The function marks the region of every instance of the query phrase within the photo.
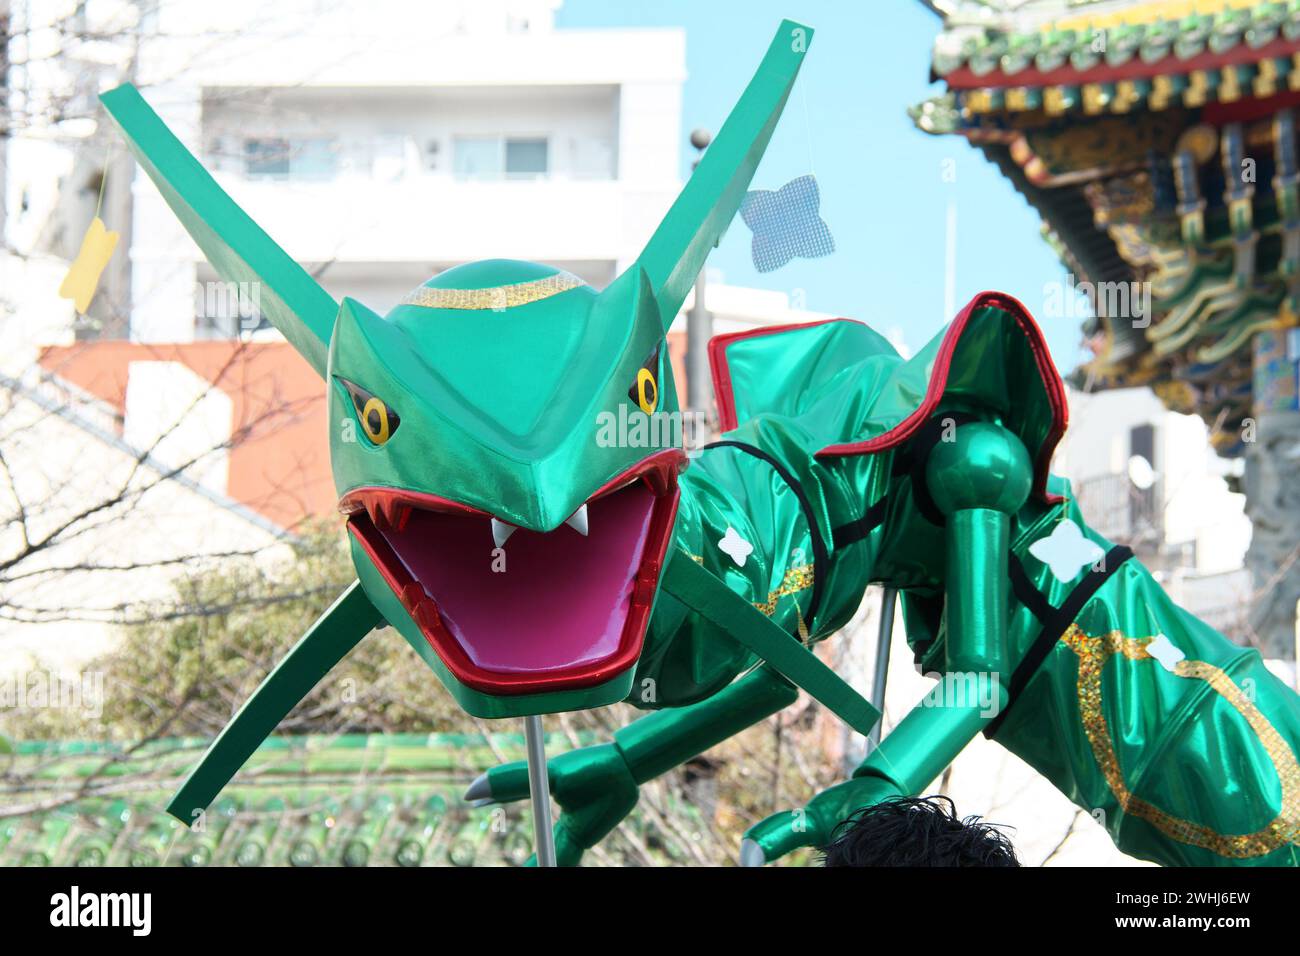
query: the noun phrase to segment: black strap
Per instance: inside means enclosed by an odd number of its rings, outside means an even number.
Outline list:
[[[886,515],[888,498],[884,496],[869,508],[863,516],[832,529],[832,546],[837,550],[866,538],[874,529],[882,524]]]
[[[984,732],[985,737],[993,737],[1008,713],[1065,631],[1077,618],[1084,606],[1119,567],[1133,555],[1131,548],[1118,544],[1106,554],[1100,567],[1094,567],[1070,593],[1060,607],[1053,608],[1038,594],[1046,608],[1045,617],[1041,616],[1042,627],[1038,636],[1013,673],[1008,690],[1007,703],[1000,713],[989,723]],[[1015,580],[1013,571],[1013,588]]]
[[[823,576],[828,567],[828,550],[810,502],[801,485],[780,461],[756,446],[732,440],[721,440],[703,446],[702,450],[720,447],[733,447],[768,463],[789,487],[796,497],[808,525],[813,555],[813,581],[809,604],[802,616],[808,627],[812,628],[820,602],[823,586]]]
[[[943,527],[947,521],[929,494],[925,476],[929,456],[947,428],[979,420],[976,416],[961,412],[941,412],[922,425],[895,458],[891,470],[891,478],[909,474],[913,499],[922,515],[933,524]],[[863,516],[832,529],[832,545],[837,549],[860,541],[883,522],[886,514],[888,498],[887,493],[873,504]]]
[[[1038,620],[1042,624],[1046,624],[1056,609],[1030,580],[1021,561],[1013,551],[1008,551],[1009,577],[1014,595]]]

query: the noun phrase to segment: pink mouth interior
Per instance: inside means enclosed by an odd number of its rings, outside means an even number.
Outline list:
[[[616,653],[630,608],[633,589],[648,536],[655,497],[642,481],[588,503],[589,536],[584,537],[567,524],[545,534],[517,528],[505,544],[505,570],[494,570],[493,541],[490,519],[485,516],[413,510],[402,531],[386,530],[381,533],[404,566],[437,604],[446,628],[476,666],[492,671],[512,673],[545,672],[603,660]]]

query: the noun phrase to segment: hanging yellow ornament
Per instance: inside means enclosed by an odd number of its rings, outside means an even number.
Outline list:
[[[120,232],[108,231],[102,220],[97,215],[92,221],[83,239],[78,253],[60,287],[58,293],[61,298],[72,299],[78,313],[85,314],[96,292],[100,278],[120,239]]]

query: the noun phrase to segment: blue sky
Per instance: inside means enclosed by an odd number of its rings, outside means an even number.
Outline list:
[[[678,26],[686,29],[688,78],[683,95],[682,176],[687,176],[694,153],[685,136],[698,125],[716,132],[756,66],[783,16],[805,23],[817,30],[796,87],[753,186],[771,189],[812,170],[820,182],[823,216],[836,238],[837,252],[819,260],[796,260],[774,272],[760,275],[749,260],[749,230],[737,220],[710,261],[733,284],[803,292],[807,308],[863,319],[883,332],[898,327],[911,350],[921,347],[952,317],[944,314],[944,262],[946,210],[951,200],[957,207],[956,301],[959,308],[977,292],[993,288],[1020,297],[1043,327],[1057,365],[1066,373],[1080,361],[1078,316],[1054,317],[1044,313],[1045,284],[1062,282],[1066,271],[1041,237],[1038,217],[1002,176],[960,137],[934,137],[915,129],[905,108],[940,90],[928,82],[929,52],[939,21],[916,0],[815,2],[811,0],[662,0],[653,4],[605,0],[566,0],[556,19],[560,27]],[[955,161],[955,182],[943,181],[944,161]]]

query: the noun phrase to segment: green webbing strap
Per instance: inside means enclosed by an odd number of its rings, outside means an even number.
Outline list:
[[[268,676],[211,745],[167,807],[168,812],[189,827],[280,722],[360,640],[382,623],[382,618],[363,592],[360,583],[355,581],[322,615]]]
[[[879,711],[837,675],[805,646],[782,629],[680,549],[675,549],[662,579],[662,587],[668,593],[756,654],[791,682],[805,690],[859,733],[867,735],[880,717]]]

